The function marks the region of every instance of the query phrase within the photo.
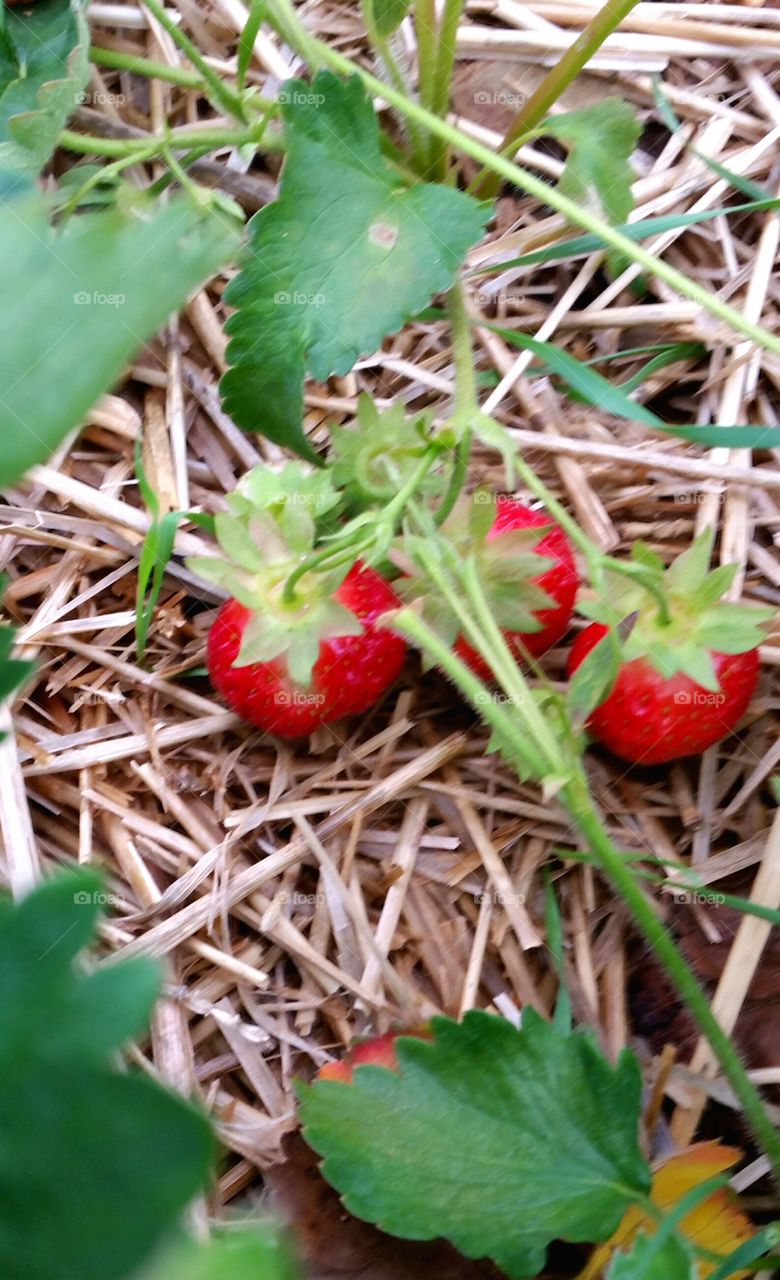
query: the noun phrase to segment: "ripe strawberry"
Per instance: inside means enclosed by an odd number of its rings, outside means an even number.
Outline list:
[[[248,474],[228,500],[229,514],[216,516],[215,527],[225,559],[197,558],[188,562],[195,572],[224,586],[232,595],[219,612],[208,636],[207,653],[211,682],[234,711],[266,731],[289,739],[306,735],[322,724],[367,710],[399,675],[407,652],[404,639],[388,629],[376,625],[378,618],[401,603],[386,579],[359,561],[350,568],[322,573],[309,572],[296,584],[291,601],[283,595],[288,577],[313,549],[315,534],[314,509],[328,510],[336,500],[327,477],[305,475],[299,464],[291,464],[277,475],[260,466]]]
[[[531,509],[514,497],[499,497],[497,513],[478,552],[481,581],[508,644],[518,662],[523,662],[526,652],[535,657],[542,655],[562,638],[570,623],[578,587],[578,574],[571,546],[563,530],[541,511]],[[491,681],[494,675],[483,659],[462,635],[455,642],[455,650],[474,672],[485,681]],[[536,557],[542,558],[541,572],[534,573]],[[536,530],[546,530],[540,537]]]
[[[400,1035],[428,1039],[431,1033],[424,1027],[405,1029],[396,1029],[379,1036],[357,1041],[340,1061],[326,1064],[319,1070],[317,1078],[321,1080],[333,1080],[348,1084],[352,1082],[354,1068],[363,1065],[373,1065],[397,1071],[398,1063],[395,1048],[395,1041]]]
[[[603,600],[581,608],[596,620],[577,636],[569,657],[570,678],[609,631],[619,634],[623,626],[634,624],[586,725],[594,737],[630,763],[657,764],[704,751],[732,732],[748,706],[756,686],[759,667],[758,646],[772,611],[717,602],[733,578],[737,566],[729,565],[708,572],[712,535],[707,531],[664,572],[662,560],[640,544],[633,554],[635,577],[608,576],[609,593]]]

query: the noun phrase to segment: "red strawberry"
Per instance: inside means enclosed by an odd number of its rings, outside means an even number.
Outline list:
[[[631,629],[600,692],[586,724],[593,736],[628,762],[652,765],[703,752],[729,734],[747,709],[756,686],[759,667],[758,644],[772,611],[717,602],[733,577],[736,566],[725,566],[708,573],[711,538],[709,530],[665,571],[659,558],[639,543],[628,577],[607,574],[610,588],[603,601],[582,608],[598,619],[577,636],[568,659],[570,678],[610,630],[618,636],[625,626]]]
[[[608,696],[591,715],[587,726],[593,736],[622,758],[635,763],[656,764],[703,752],[731,732],[748,707],[756,686],[759,668],[758,650],[751,649],[743,653],[729,654],[710,651],[719,691],[709,691],[681,671],[670,677],[663,676],[647,659],[639,657],[623,664]],[[579,633],[572,647],[568,668],[571,676],[609,628],[602,624],[595,622]]]
[[[531,509],[514,497],[499,497],[497,515],[487,533],[480,555],[481,579],[501,624],[503,611],[508,623],[513,608],[521,607],[520,626],[503,625],[503,634],[518,662],[524,661],[524,650],[535,657],[543,654],[561,639],[570,623],[578,587],[578,574],[571,546],[563,530],[541,511]],[[513,563],[511,534],[518,530],[548,529],[533,544],[533,555],[546,558],[552,563],[541,572],[523,579],[522,574],[528,574],[528,540],[514,545],[523,547],[523,569],[519,578],[514,571],[519,565]],[[493,680],[493,673],[481,657],[463,636],[459,636],[454,649],[476,674],[486,681]],[[522,601],[526,587],[535,588],[548,596],[549,604],[542,601],[542,607],[531,608],[537,597]]]
[[[333,1080],[348,1084],[352,1082],[354,1068],[363,1065],[372,1065],[394,1070],[399,1067],[395,1048],[395,1041],[400,1035],[426,1039],[430,1039],[430,1032],[424,1027],[407,1029],[396,1029],[379,1036],[357,1041],[340,1061],[326,1064],[319,1070],[317,1078],[321,1080]]]
[[[307,564],[316,540],[316,520],[339,501],[328,473],[307,474],[299,463],[290,463],[278,474],[262,466],[251,470],[227,500],[229,512],[215,517],[215,531],[224,557],[190,559],[189,568],[227,589],[231,597],[219,612],[208,637],[208,665],[212,683],[233,710],[262,729],[287,738],[303,737],[325,722],[366,711],[399,675],[406,653],[405,639],[377,623],[378,618],[401,604],[385,577],[360,562],[319,573],[310,568],[295,581],[291,576]]]

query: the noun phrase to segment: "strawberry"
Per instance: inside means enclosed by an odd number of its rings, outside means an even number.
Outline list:
[[[315,546],[315,509],[322,515],[338,500],[327,476],[307,475],[296,462],[277,474],[259,466],[247,475],[228,499],[229,513],[215,517],[215,529],[224,558],[195,558],[187,563],[193,571],[225,587],[232,595],[219,611],[207,639],[208,668],[213,685],[232,709],[258,727],[287,739],[307,735],[322,724],[367,710],[400,674],[407,647],[402,637],[376,624],[378,618],[401,603],[389,583],[378,573],[360,562],[322,573],[308,572],[298,580],[290,597],[285,595],[287,580]]]
[[[563,636],[570,622],[578,586],[578,575],[571,546],[563,530],[541,511],[533,510],[514,497],[494,496],[479,489],[471,498],[462,499],[442,527],[459,558],[474,558],[483,592],[507,642],[518,662],[543,654]],[[489,682],[495,679],[491,670],[467,639],[459,633],[458,619],[445,602],[430,596],[425,583],[402,553],[393,557],[408,576],[396,585],[406,600],[423,600],[424,613],[433,627],[478,676]]]
[[[382,1035],[355,1042],[340,1061],[326,1064],[319,1070],[317,1078],[321,1080],[333,1080],[348,1084],[352,1082],[354,1069],[362,1065],[371,1065],[393,1070],[398,1070],[398,1063],[395,1047],[395,1041],[400,1035],[426,1039],[430,1039],[430,1032],[424,1026],[415,1028],[390,1030]]]
[[[665,571],[661,559],[639,543],[633,551],[627,577],[607,572],[607,591],[601,600],[581,606],[581,611],[596,619],[577,636],[569,657],[569,677],[573,676],[600,642],[611,643],[626,629],[630,629],[622,648],[613,645],[615,661],[586,724],[592,735],[628,762],[655,765],[704,751],[732,732],[750,703],[757,681],[759,667],[758,646],[773,611],[718,602],[735,575],[736,565],[725,565],[708,573],[712,536],[708,530]]]
[[[492,593],[496,598],[496,615],[508,645],[519,662],[523,662],[526,653],[534,657],[542,655],[559,641],[569,627],[578,588],[578,575],[571,545],[563,530],[540,511],[531,509],[514,497],[499,497],[497,514],[488,531],[480,556],[481,575],[489,601]],[[526,566],[527,556],[523,555],[521,576],[514,575],[520,564],[512,555],[513,532],[546,530],[533,536],[532,555],[546,559],[549,566],[534,575]],[[485,662],[464,637],[459,636],[455,644],[455,651],[481,679],[491,682],[493,674]],[[520,621],[512,621],[515,610]],[[524,538],[519,545],[527,547],[528,543]],[[546,601],[535,593],[548,597]]]

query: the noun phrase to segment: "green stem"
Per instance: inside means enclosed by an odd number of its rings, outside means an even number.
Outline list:
[[[534,699],[531,691],[495,620],[479,583],[475,561],[470,557],[464,562],[455,562],[456,551],[443,539],[426,541],[426,530],[423,525],[421,540],[415,551],[415,559],[455,615],[465,637],[486,662],[522,721],[527,753],[529,737],[541,754],[535,757],[535,772],[537,776],[560,775],[566,767],[556,739]],[[458,582],[459,590],[452,584]]]
[[[603,44],[607,37],[615,31],[625,16],[635,7],[637,0],[606,0],[605,4],[593,17],[582,32],[545,77],[531,96],[524,104],[506,134],[500,146],[500,152],[515,153],[522,140],[540,124],[551,108]],[[483,171],[471,186],[475,194],[484,199],[494,199],[500,187],[500,178],[495,174],[487,174]]]
[[[390,40],[374,34],[371,38],[379,58],[393,87],[405,97],[409,97],[409,89],[405,78],[391,47]],[[427,158],[424,140],[416,122],[406,119],[405,124],[411,146],[413,164],[417,173],[424,174]]]
[[[90,61],[97,65],[108,68],[128,71],[132,73],[161,80],[182,87],[203,90],[206,84],[200,74],[183,68],[175,67],[147,59],[133,53],[111,50],[93,46],[89,52]]]
[[[435,81],[437,58],[438,26],[435,9],[435,0],[416,0],[414,17],[418,54],[418,78],[420,101],[424,110],[433,111],[435,98]]]
[[[475,560],[469,559],[464,563],[462,576],[467,598],[473,612],[469,638],[481,654],[510,698],[519,715],[525,721],[524,730],[530,730],[536,744],[545,755],[546,773],[559,774],[567,768],[559,744],[515,658],[510,649],[489,605],[480,581]]]
[[[552,208],[567,220],[598,236],[604,244],[665,282],[678,293],[690,299],[738,333],[750,338],[764,349],[780,356],[780,338],[748,320],[744,315],[665,262],[623,235],[588,209],[580,206],[530,173],[467,136],[417,103],[408,100],[355,63],[310,35],[302,25],[288,0],[269,0],[269,8],[274,21],[301,53],[311,51],[316,65],[326,65],[346,75],[358,75],[369,92],[382,97],[406,116],[500,176],[543,204]]]
[[[68,201],[61,211],[61,216],[63,220],[71,216],[79,206],[89,191],[119,175],[124,169],[133,164],[154,158],[158,151],[157,143],[145,153],[141,152],[128,156],[124,156],[107,165],[103,166],[89,177]]]
[[[513,459],[514,468],[529,490],[544,503],[547,509],[582,553],[588,565],[589,576],[593,585],[597,584],[600,579],[605,560],[604,554],[582,529],[518,452]]]
[[[291,606],[295,604],[295,588],[305,574],[324,565],[333,568],[357,557],[372,546],[375,539],[371,531],[363,537],[364,527],[354,531],[343,540],[335,541],[330,545],[312,554],[299,564],[286,581],[283,593],[284,604]],[[437,444],[427,447],[418,465],[393,499],[380,513],[382,524],[396,526],[409,500],[416,491],[441,452],[441,447]]]
[[[561,797],[578,828],[588,841],[595,859],[631,911],[635,921],[668,973],[684,1002],[712,1047],[735,1094],[757,1141],[771,1162],[775,1180],[780,1182],[780,1137],[766,1112],[759,1093],[748,1077],[737,1051],[713,1014],[707,996],[638,885],[630,868],[624,863],[605,830],[595,809],[584,778],[580,778],[563,789]]]
[[[431,658],[444,672],[475,708],[477,712],[497,733],[508,747],[511,757],[523,761],[529,771],[535,772],[539,764],[538,756],[529,751],[529,736],[520,732],[516,716],[511,714],[508,707],[496,699],[487,687],[428,625],[414,609],[407,606],[389,616],[388,621],[392,628],[408,638],[412,643]]]
[[[206,62],[199,50],[177,23],[172,20],[164,6],[157,0],[143,0],[144,7],[151,13],[200,73],[203,80],[210,90],[210,94],[215,104],[243,123],[247,123],[244,104],[240,96],[229,89],[215,71]]]
[[[267,122],[262,120],[244,129],[190,129],[172,130],[168,135],[159,137],[154,154],[162,154],[167,147],[182,149],[198,148],[212,150],[249,144],[258,145],[262,140],[263,150],[271,152],[281,148],[281,139],[263,137]],[[129,139],[104,138],[63,129],[58,138],[58,146],[81,154],[100,155],[111,157],[136,157],[149,151],[153,141],[149,138]]]
[[[446,0],[439,33],[438,52],[433,76],[431,109],[435,115],[445,118],[449,109],[452,78],[456,54],[457,32],[463,8],[463,0]],[[447,160],[447,145],[441,140],[431,139],[431,168],[434,176],[441,181],[446,176]]]
[[[449,291],[447,300],[451,326],[455,380],[454,417],[469,422],[479,410],[479,406],[474,367],[470,320],[467,312],[463,287],[460,281],[456,282]]]
[[[470,430],[466,430],[458,441],[455,447],[454,463],[445,495],[435,514],[435,525],[440,528],[452,511],[462,491],[466,478],[471,449],[472,434]]]

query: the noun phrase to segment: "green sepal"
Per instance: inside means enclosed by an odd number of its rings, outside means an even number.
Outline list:
[[[720,691],[712,657],[714,653],[738,654],[752,651],[763,642],[767,625],[775,615],[775,610],[719,601],[734,581],[738,566],[729,564],[708,569],[713,543],[713,529],[707,528],[666,570],[660,557],[640,542],[633,546],[630,564],[617,568],[614,561],[607,562],[602,593],[598,598],[578,602],[578,612],[620,633],[622,625],[629,618],[634,623],[622,647],[625,662],[643,657],[667,680],[680,672],[711,693]]]
[[[433,415],[430,410],[410,417],[406,415],[403,404],[397,403],[381,413],[372,398],[364,393],[359,396],[356,423],[351,426],[336,427],[331,430],[332,472],[334,483],[345,494],[349,509],[358,511],[390,501],[411,475],[431,440]],[[431,471],[421,484],[420,491],[429,495],[440,493],[443,487],[443,477]]]
[[[550,526],[506,530],[488,539],[497,512],[493,496],[478,489],[473,495],[461,498],[442,528],[447,540],[448,553],[460,563],[473,556],[484,595],[498,624],[503,630],[529,634],[541,630],[542,626],[535,614],[554,605],[555,601],[534,580],[554,565],[554,560],[533,551]],[[421,601],[426,622],[446,644],[452,645],[460,631],[460,623],[448,602],[432,591],[425,571],[417,569],[415,551],[418,546],[430,555],[432,544],[429,539],[406,534],[400,554],[393,558],[406,575],[395,586],[405,602]]]
[[[333,598],[351,568],[348,562],[320,572],[307,572],[296,584],[291,599],[284,596],[287,581],[313,551],[317,541],[317,521],[341,501],[328,471],[311,472],[299,462],[291,462],[277,472],[260,465],[247,473],[227,500],[228,510],[215,516],[214,530],[223,557],[192,557],[186,562],[192,572],[222,588],[252,613],[242,633],[240,649],[233,666],[244,667],[285,657],[290,678],[302,686],[309,685],[322,641],[338,635],[359,635],[364,628],[353,613]]]

